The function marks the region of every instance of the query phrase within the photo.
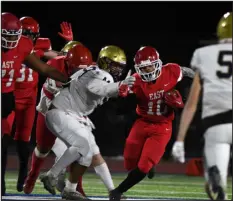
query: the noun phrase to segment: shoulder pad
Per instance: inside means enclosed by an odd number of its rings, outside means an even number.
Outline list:
[[[29,54],[33,52],[33,44],[31,40],[30,38],[29,40],[29,38],[25,36],[21,36],[19,43],[17,47],[18,49],[19,47],[19,52],[25,55],[23,56],[25,57],[29,55]]]
[[[36,50],[40,49],[45,51],[50,50],[52,49],[50,39],[48,38],[38,38],[36,41],[34,48]]]

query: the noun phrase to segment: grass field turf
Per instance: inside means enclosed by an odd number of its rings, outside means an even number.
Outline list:
[[[164,174],[162,175],[158,174],[151,180],[147,178],[143,181],[128,191],[125,195],[130,198],[140,198],[163,199],[208,199],[203,189],[204,179],[203,177],[190,177],[182,175],[176,175]],[[87,195],[91,197],[93,196],[97,197],[107,197],[108,195],[107,191],[99,178],[93,173],[87,173],[83,179],[83,183],[84,189]],[[19,193],[16,191],[17,173],[13,171],[8,171],[6,175],[6,181],[7,193],[15,196],[19,195],[23,195],[23,193]],[[36,197],[40,196],[45,197],[51,197],[48,193],[43,187],[39,180],[38,180],[36,185],[32,194],[35,194]],[[113,174],[112,177],[116,186],[125,178],[126,174]],[[232,199],[232,180],[230,177],[228,180],[228,199]],[[59,192],[56,193],[59,195]]]

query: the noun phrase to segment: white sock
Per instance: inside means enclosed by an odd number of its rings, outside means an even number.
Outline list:
[[[71,183],[67,178],[66,182],[66,186],[65,187],[69,192],[73,192],[76,191],[77,183]]]
[[[106,163],[105,161],[104,163],[98,166],[94,167],[96,173],[101,179],[104,184],[108,190],[109,191],[113,190],[114,188],[113,180],[112,180],[110,172]]]
[[[56,178],[57,178],[61,171],[68,166],[73,162],[80,159],[79,158],[82,156],[79,154],[79,148],[71,146],[71,147],[68,148],[64,153],[56,162],[53,166],[48,172],[47,174],[51,174]]]

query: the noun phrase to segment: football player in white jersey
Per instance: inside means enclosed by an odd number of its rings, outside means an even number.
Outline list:
[[[203,87],[202,108],[203,106],[202,115],[203,130],[205,142],[204,148],[205,168],[205,175],[206,183],[205,188],[208,195],[212,200],[222,200],[226,199],[226,194],[228,166],[230,157],[230,147],[232,143],[232,13],[228,11],[220,20],[217,27],[217,32],[219,43],[196,49],[194,53],[191,62],[191,66],[196,69],[196,74],[193,81],[190,93],[182,114],[177,139],[173,146],[172,154],[174,158],[183,163],[185,162],[184,151],[184,140],[189,126],[195,113],[201,89]]]
[[[78,199],[80,198],[77,192],[75,191],[77,183],[77,162],[82,165],[82,160],[85,160],[85,166],[90,166],[94,154],[99,153],[98,146],[96,145],[94,137],[91,131],[94,126],[87,116],[99,105],[103,104],[104,99],[112,97],[117,97],[119,93],[125,93],[124,90],[129,89],[124,85],[132,86],[136,78],[129,76],[123,81],[114,83],[113,77],[117,77],[121,75],[123,68],[114,64],[114,61],[111,66],[103,66],[102,70],[96,65],[91,65],[88,67],[79,71],[71,76],[72,80],[66,88],[62,89],[59,93],[53,100],[50,108],[46,115],[46,123],[51,132],[55,134],[59,138],[69,147],[65,152],[48,172],[40,176],[46,190],[53,194],[55,193],[56,178],[63,169],[71,164],[71,173],[67,183],[66,187],[72,189],[73,196],[63,195],[64,198],[74,199]],[[92,64],[91,52],[81,59],[85,60],[89,59]],[[70,54],[71,57],[75,55]]]
[[[119,47],[113,45],[109,45],[102,48],[99,53],[97,61],[98,66],[102,69],[111,70],[110,74],[114,76],[113,77],[114,81],[118,81],[121,75],[122,71],[122,69],[124,69],[126,65],[126,56],[123,50]],[[97,153],[93,155],[93,156],[91,165],[94,169],[96,173],[101,179],[109,192],[114,189],[114,185],[106,163],[102,156],[99,152],[99,148]],[[57,138],[54,145],[52,149],[55,154],[57,159],[64,153],[67,148],[65,144],[58,138]],[[85,193],[82,187],[82,176],[88,167],[85,164],[85,160],[82,160],[82,164],[78,167],[80,175],[77,186],[77,191],[81,193],[81,194],[85,196]],[[58,180],[56,187],[61,193],[66,185],[65,182],[65,175],[66,169],[64,169],[64,171],[59,175]],[[62,51],[67,53],[68,49],[67,46],[65,46]],[[70,42],[66,45],[71,46],[73,44]]]

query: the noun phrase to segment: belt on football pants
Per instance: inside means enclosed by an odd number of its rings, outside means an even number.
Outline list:
[[[201,130],[203,134],[205,133],[207,129],[214,126],[219,125],[225,124],[232,123],[232,110],[228,110],[228,111],[221,113],[208,117],[207,117],[202,120],[202,128]]]

